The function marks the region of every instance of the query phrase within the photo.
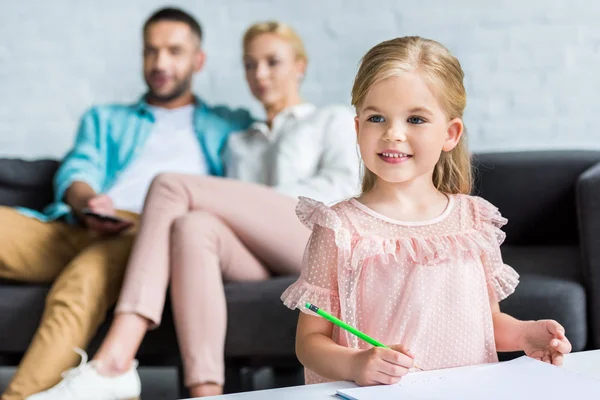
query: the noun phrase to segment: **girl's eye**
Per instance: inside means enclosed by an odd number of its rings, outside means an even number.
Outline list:
[[[407,122],[408,122],[411,124],[421,124],[425,122],[421,117],[413,116],[412,116],[408,118]]]
[[[385,122],[385,118],[382,116],[378,115],[374,115],[370,117],[369,116],[368,121],[375,123],[378,123]]]

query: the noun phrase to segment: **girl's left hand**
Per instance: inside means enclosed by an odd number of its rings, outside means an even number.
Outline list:
[[[563,355],[571,352],[572,348],[571,344],[566,337],[564,328],[557,322],[553,320],[541,320],[528,322],[523,332],[521,340],[523,350],[528,356],[557,366],[561,366],[563,362]]]

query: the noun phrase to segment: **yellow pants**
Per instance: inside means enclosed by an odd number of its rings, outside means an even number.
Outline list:
[[[106,316],[108,309],[114,305],[118,296],[137,226],[132,227],[118,235],[103,236],[79,226],[71,225],[58,221],[46,223],[20,214],[12,208],[0,207],[0,278],[33,283],[53,283],[46,300],[45,309],[38,329],[8,388],[2,396],[2,400],[19,400],[53,386],[60,381],[62,372],[75,366],[80,357],[73,351],[74,347],[85,348]],[[138,214],[119,212],[121,216],[138,221]]]

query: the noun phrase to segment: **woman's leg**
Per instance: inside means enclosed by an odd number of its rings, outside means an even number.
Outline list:
[[[184,189],[174,192],[164,191],[160,183],[151,185],[140,221],[139,231],[130,256],[119,300],[115,312],[115,316],[106,336],[94,357],[99,372],[103,375],[112,376],[122,374],[129,369],[147,330],[158,326],[161,320],[170,273],[169,255],[170,251],[170,232],[173,221],[188,212],[190,208],[189,196]]]
[[[297,199],[281,194],[269,187],[235,180],[212,177],[177,174],[162,174],[155,179],[150,192],[160,199],[186,199],[186,209],[207,211],[223,220],[247,247],[255,254],[276,274],[295,274],[300,272],[300,263],[310,232],[298,219],[295,213]],[[162,205],[162,213],[172,216],[177,213],[169,209],[170,205]],[[153,249],[143,255],[146,260],[153,260],[157,252]],[[161,223],[155,221],[156,229],[148,229],[149,232],[161,230],[161,242],[163,241]],[[135,249],[132,258],[132,264],[137,257]],[[162,204],[173,204],[163,200]],[[140,232],[140,241],[144,232]],[[149,262],[148,269],[153,264]]]
[[[100,347],[93,357],[97,363],[96,368],[99,373],[104,376],[116,376],[127,372],[131,365],[146,333],[150,325],[149,320],[137,314],[131,313],[120,313],[115,315],[108,332]]]
[[[221,394],[224,376],[224,364],[223,359],[227,312],[223,284],[223,280],[242,281],[251,281],[267,279],[270,273],[261,263],[244,245],[224,222],[210,213],[203,211],[194,211],[174,221],[172,235],[172,261],[171,294],[175,323],[185,371],[185,383],[193,397]]]
[[[129,367],[147,329],[158,325],[162,314],[169,277],[169,250],[171,229],[174,221],[192,210],[202,210],[217,216],[233,231],[240,241],[272,271],[281,274],[299,273],[302,256],[310,231],[300,223],[295,214],[296,200],[267,187],[228,179],[177,174],[161,174],[154,180],[147,197],[136,241],[129,261],[121,294],[116,310],[118,314],[101,348],[95,358],[115,373]]]
[[[223,359],[227,312],[222,281],[247,281],[265,279],[269,276],[267,268],[283,273],[298,273],[304,248],[310,232],[300,223],[295,214],[296,201],[267,188],[235,181],[211,178],[193,179],[183,176],[171,177],[162,177],[155,183],[165,191],[175,192],[184,188],[192,193],[193,203],[192,208],[198,210],[176,220],[172,229],[171,275],[172,301],[179,342],[185,367],[185,382],[194,397],[217,394],[222,391],[224,370]],[[196,198],[195,193],[211,193],[210,198],[206,195]]]
[[[170,235],[173,221],[191,211],[205,211],[216,216],[225,222],[242,242],[268,266],[271,271],[280,274],[292,274],[299,273],[302,256],[310,231],[296,218],[295,211],[297,200],[279,193],[268,187],[229,179],[179,174],[160,174],[153,182],[149,191],[141,218],[140,227],[129,262],[121,295],[117,307],[117,312],[135,313],[149,320],[152,325],[159,325],[162,313],[169,276],[169,257]]]

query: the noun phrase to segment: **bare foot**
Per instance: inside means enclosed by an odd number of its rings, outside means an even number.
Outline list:
[[[202,397],[219,395],[223,394],[223,387],[215,383],[207,383],[203,384],[200,384],[189,388],[190,394],[193,397]]]

